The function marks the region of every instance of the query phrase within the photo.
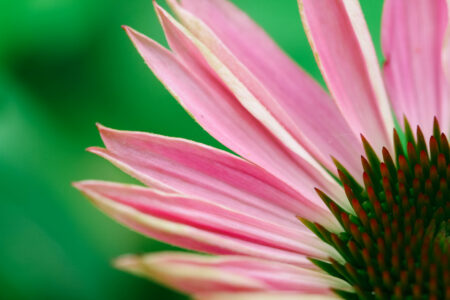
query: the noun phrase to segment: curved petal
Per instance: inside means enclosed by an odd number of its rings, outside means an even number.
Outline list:
[[[373,44],[358,0],[344,0],[340,1],[330,0],[299,0],[300,10],[310,42],[317,55],[318,63],[331,92],[340,109],[356,133],[365,135],[376,149],[381,150],[383,146],[391,146],[391,134],[394,127],[393,119]]]
[[[184,0],[179,2],[173,0],[168,1],[181,21],[195,38],[193,39],[183,32],[183,28],[158,6],[157,10],[171,48],[188,64],[194,59],[198,59],[186,46],[188,40],[206,47],[208,51],[198,46],[199,50],[218,76],[229,86],[233,87],[231,76],[241,83],[255,99],[257,103],[247,104],[246,108],[256,116],[266,109],[270,117],[261,118],[268,127],[279,132],[287,130],[293,140],[283,139],[295,149],[299,147],[298,143],[317,160],[332,172],[336,169],[330,157],[332,155],[346,165],[353,174],[361,172],[359,159],[362,149],[358,139],[352,132],[335,105],[318,84],[307,75],[286,56],[267,35],[242,12],[225,0],[197,1]],[[248,96],[242,94],[242,89],[235,84],[236,88],[234,92],[244,105],[250,101]],[[217,64],[210,60],[211,55],[221,63]],[[232,75],[222,72],[226,67]],[[257,111],[257,105],[261,106]]]
[[[330,286],[342,288],[350,288],[347,285],[327,275],[312,270],[264,260],[238,256],[218,256],[214,257],[196,254],[176,252],[167,252],[138,256],[125,256],[118,259],[115,264],[120,269],[158,281],[181,292],[193,294],[201,294],[222,292],[269,291],[286,291],[327,295],[331,294]]]
[[[336,300],[341,298],[336,295],[331,294],[327,295],[308,294],[299,292],[242,292],[240,293],[216,293],[202,294],[195,296],[195,300],[300,300]]]
[[[445,32],[448,25],[447,5],[445,0],[387,0],[384,5],[382,33],[383,50],[386,57],[386,62],[384,68],[386,85],[397,117],[402,121],[405,115],[413,127],[420,125],[424,133],[429,136],[432,132],[433,119],[436,115],[442,124],[448,124],[448,106],[449,98],[448,83],[445,79],[442,64],[442,51]]]
[[[127,33],[149,66],[180,102],[196,119],[204,128],[226,146],[242,156],[255,163],[296,189],[305,197],[320,204],[320,200],[312,188],[316,186],[322,189],[335,199],[339,199],[345,207],[350,208],[341,188],[329,175],[314,168],[306,161],[287,148],[242,106],[231,93],[200,66],[187,68],[182,62],[171,53],[153,41],[129,28],[126,28]]]
[[[298,226],[297,216],[307,217],[324,225],[331,229],[338,230],[340,225],[333,223],[330,212],[316,205],[276,178],[257,166],[226,152],[204,145],[187,140],[167,137],[147,133],[120,131],[107,128],[99,125],[99,130],[107,149],[91,148],[89,150],[107,159],[120,168],[149,186],[154,186],[161,189],[211,200],[219,204],[274,223],[289,226]]]
[[[318,248],[324,244],[312,235],[305,234],[300,236],[287,228],[278,226],[250,217],[203,200],[175,194],[169,194],[142,187],[97,181],[87,181],[74,184],[103,211],[127,226],[144,234],[162,241],[181,247],[204,252],[218,254],[241,254],[301,265],[311,266],[305,255],[322,258],[329,256]],[[293,240],[294,235],[301,240]]]

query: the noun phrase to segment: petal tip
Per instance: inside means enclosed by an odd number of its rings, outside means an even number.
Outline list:
[[[91,153],[99,155],[105,153],[106,151],[106,149],[99,147],[95,146],[91,146],[91,147],[86,148],[86,151]]]
[[[128,270],[135,267],[138,263],[139,258],[135,255],[127,254],[129,255],[124,255],[119,257],[114,260],[113,259],[112,265],[116,268],[120,270]]]
[[[152,3],[155,9],[159,10],[160,8],[162,11],[162,8],[156,0],[152,0]]]
[[[87,185],[88,181],[78,181],[76,182],[72,182],[71,185],[78,190],[84,193],[86,191],[87,187]]]
[[[107,127],[106,127],[100,123],[98,122],[96,122],[95,125],[99,131],[101,131],[105,129],[107,129]]]
[[[80,191],[86,195],[92,193],[95,189],[97,187],[103,185],[111,184],[111,183],[95,180],[81,180],[83,181],[72,182],[72,186]]]
[[[104,140],[104,139],[107,134],[112,134],[116,132],[117,132],[117,130],[101,125],[103,124],[97,123],[96,124],[96,125],[102,139]]]
[[[80,182],[72,182],[71,185],[75,188],[79,190],[81,190],[81,186]]]
[[[160,4],[155,1],[154,0],[153,5],[157,15],[160,19],[161,20],[161,18],[165,18],[161,21],[167,21],[168,20],[165,20],[169,18],[169,14]],[[169,5],[172,9],[173,11],[172,5],[168,2]]]
[[[127,25],[121,25],[121,27],[125,32],[128,36],[129,38],[133,40],[133,38],[136,34],[136,31],[132,29],[132,28]]]
[[[125,31],[128,36],[132,41],[134,43],[139,40],[139,35],[141,34],[137,32],[137,31],[130,27],[126,25],[121,25],[122,29]]]

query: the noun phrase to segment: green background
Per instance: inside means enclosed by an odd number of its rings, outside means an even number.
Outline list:
[[[94,124],[98,122],[117,129],[137,130],[187,138],[220,147],[218,143],[204,132],[183,110],[149,71],[119,26],[127,24],[166,45],[150,0],[1,0],[0,5],[0,266],[0,299],[184,299],[184,297],[153,283],[116,270],[110,265],[113,258],[125,253],[141,253],[169,249],[167,245],[148,239],[121,226],[98,211],[71,186],[71,182],[84,179],[102,179],[124,181],[131,180],[105,161],[84,151],[87,146],[102,145]],[[236,0],[235,2],[268,31],[287,53],[323,84],[301,25],[295,0]],[[378,41],[382,0],[363,0],[362,4],[379,53]]]

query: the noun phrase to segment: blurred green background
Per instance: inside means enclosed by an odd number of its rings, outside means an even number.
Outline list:
[[[112,259],[124,253],[140,253],[168,249],[167,245],[147,239],[121,226],[99,212],[70,185],[72,181],[84,179],[131,180],[106,162],[84,151],[87,146],[102,145],[94,125],[96,121],[113,128],[145,131],[191,139],[221,147],[188,116],[149,71],[119,26],[126,23],[166,45],[150,0],[1,0],[0,5],[0,293],[1,299],[184,299],[184,297],[155,284],[116,270],[111,266]],[[302,29],[295,0],[270,1],[262,0],[234,0],[236,4],[246,11],[304,68],[323,83]],[[379,53],[378,39],[382,1],[361,0]]]

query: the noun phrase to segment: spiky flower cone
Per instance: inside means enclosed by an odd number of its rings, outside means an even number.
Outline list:
[[[434,135],[430,137],[428,145],[419,126],[415,138],[406,120],[406,150],[402,146],[398,133],[394,131],[395,156],[391,155],[387,149],[383,148],[381,161],[364,137],[362,139],[367,157],[360,157],[364,171],[363,175],[364,187],[360,186],[338,162],[340,181],[341,179],[347,197],[353,208],[352,212],[345,211],[324,193],[317,189],[320,196],[345,230],[337,235],[325,229],[322,225],[300,218],[319,238],[336,249],[344,259],[342,263],[330,258],[328,262],[310,259],[319,267],[331,275],[345,280],[354,288],[355,296],[343,291],[335,291],[345,298],[366,299],[410,299],[450,299],[450,200],[449,188],[450,182],[450,158],[449,143],[445,134],[440,131],[437,120],[434,121]]]

